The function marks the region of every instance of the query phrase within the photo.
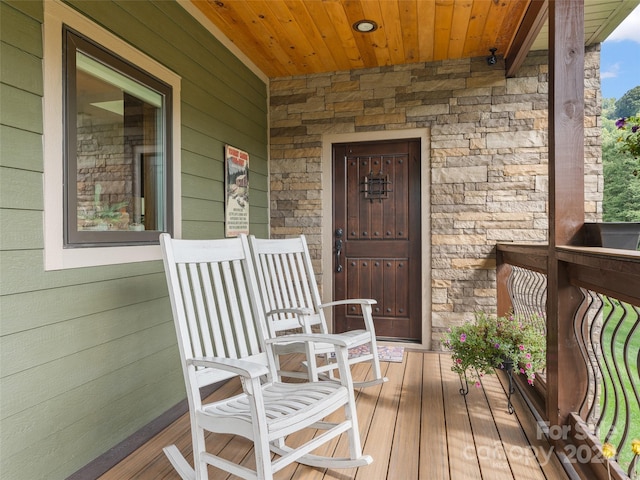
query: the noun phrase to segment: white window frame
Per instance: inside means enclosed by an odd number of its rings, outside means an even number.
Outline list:
[[[171,121],[172,149],[172,190],[173,204],[166,207],[173,212],[173,236],[181,238],[181,136],[180,93],[181,77],[69,7],[56,0],[45,1],[44,44],[44,212],[44,260],[45,270],[52,270],[139,262],[161,259],[160,245],[120,246],[77,248],[64,248],[63,241],[63,171],[64,167],[63,154],[64,127],[63,122],[63,105],[62,30],[63,24],[70,27],[166,83],[172,87],[172,117]]]

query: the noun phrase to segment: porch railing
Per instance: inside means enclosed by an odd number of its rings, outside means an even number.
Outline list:
[[[547,318],[547,246],[497,245],[498,301],[499,314],[512,310],[516,313],[544,318],[546,324],[541,327],[541,335],[549,332],[547,370],[554,373],[550,383],[544,374],[534,387],[520,388],[545,423],[543,429],[566,459],[571,462],[583,478],[628,479],[636,468],[630,443],[640,436],[640,254],[586,247],[558,247],[556,253],[569,285],[558,288],[554,295],[567,295],[567,302],[575,307],[572,315],[549,322]],[[609,463],[603,458],[601,447],[605,442],[613,445],[618,453]],[[559,405],[559,410],[571,406],[565,415],[554,416],[549,409]],[[553,420],[559,418],[561,425],[555,425]],[[567,355],[564,349],[574,351]],[[568,364],[558,364],[566,359]]]

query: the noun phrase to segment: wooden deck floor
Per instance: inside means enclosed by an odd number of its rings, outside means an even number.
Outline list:
[[[460,382],[458,376],[450,370],[450,357],[444,354],[405,351],[403,363],[381,363],[390,381],[381,386],[357,390],[357,407],[364,453],[372,455],[374,462],[369,466],[352,470],[320,470],[296,464],[291,465],[276,475],[276,479],[361,479],[372,480],[393,479],[466,480],[473,479],[504,480],[511,479],[522,480],[563,479],[568,478],[549,444],[538,434],[535,419],[518,392],[512,397],[516,413],[509,416],[502,379],[494,375],[483,378],[483,388],[470,387],[468,396],[459,395]],[[190,450],[189,421],[185,415],[102,476],[100,480],[131,479],[179,479],[162,452],[162,447],[175,443],[184,453]],[[252,462],[251,444],[242,438],[211,434],[208,439],[212,448],[223,452],[228,458],[245,459],[248,465]],[[211,397],[239,389],[239,383],[229,382]],[[354,378],[367,376],[366,366],[354,366]],[[210,478],[214,480],[228,478],[223,472],[210,468]],[[330,447],[338,452],[346,447],[343,441],[336,441]]]

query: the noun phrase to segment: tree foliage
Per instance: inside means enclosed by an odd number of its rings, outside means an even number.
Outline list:
[[[640,113],[640,85],[629,90],[618,100],[611,98],[603,99],[602,106],[602,150],[604,185],[603,200],[603,220],[608,222],[617,221],[629,221],[640,222],[640,176],[634,175],[640,168],[638,161],[629,154],[622,151],[619,140],[620,132],[616,127],[615,122],[618,118],[632,116]]]
[[[640,113],[640,86],[636,86],[625,93],[621,98],[616,101],[615,114],[617,118],[634,116]]]

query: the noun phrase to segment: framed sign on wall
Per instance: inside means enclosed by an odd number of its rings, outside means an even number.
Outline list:
[[[249,234],[249,157],[248,153],[229,145],[225,145],[225,189],[226,193],[225,212],[225,237],[234,237],[242,233]]]

